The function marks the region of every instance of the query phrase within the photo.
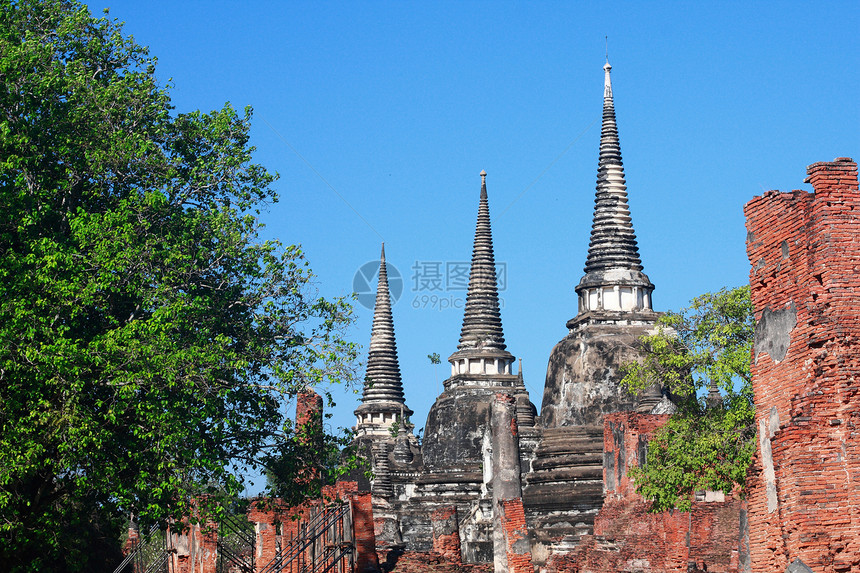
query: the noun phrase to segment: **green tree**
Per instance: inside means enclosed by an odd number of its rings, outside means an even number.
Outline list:
[[[105,570],[104,564],[93,563],[93,538],[110,541],[129,514],[144,523],[187,515],[194,497],[204,492],[210,504],[241,491],[241,474],[273,460],[270,450],[284,430],[285,401],[303,387],[353,379],[354,346],[343,339],[342,330],[351,320],[351,307],[344,301],[318,298],[301,248],[259,239],[259,210],[277,199],[271,186],[276,176],[252,162],[249,141],[250,110],[238,115],[230,105],[210,113],[175,113],[167,87],[156,82],[154,60],[109,18],[93,18],[86,7],[70,0],[0,0],[0,433],[0,568],[16,571]]]
[[[359,475],[364,464],[357,451],[354,432],[342,429],[339,434],[327,433],[325,421],[332,415],[323,413],[322,409],[308,409],[302,415],[298,412],[295,422],[288,419],[284,421],[284,435],[270,446],[263,457],[268,490],[273,495],[261,502],[285,514],[308,499],[326,498],[325,486],[334,485],[338,479],[348,474],[352,477]],[[331,407],[331,396],[327,395]]]
[[[743,488],[747,471],[755,448],[754,410],[750,371],[750,360],[754,330],[754,318],[748,285],[738,288],[705,294],[693,299],[690,307],[679,312],[669,312],[658,320],[656,333],[642,337],[646,353],[642,362],[626,365],[623,383],[633,390],[640,392],[661,383],[675,399],[678,409],[648,445],[646,465],[631,471],[640,494],[652,501],[652,511],[662,511],[676,507],[682,510],[689,509],[694,492],[704,490],[731,492],[736,488]]]

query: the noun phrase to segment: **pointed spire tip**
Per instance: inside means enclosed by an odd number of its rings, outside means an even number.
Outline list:
[[[605,64],[604,69],[607,69],[607,66],[610,70],[611,68],[610,64],[609,66],[608,53],[608,35],[605,35]]]

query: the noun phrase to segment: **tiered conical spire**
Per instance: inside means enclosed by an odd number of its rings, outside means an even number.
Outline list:
[[[483,349],[502,351],[506,349],[500,315],[496,272],[492,240],[486,183],[486,171],[481,171],[482,182],[466,303],[458,350]]]
[[[625,178],[618,135],[610,76],[611,66],[608,61],[604,64],[605,76],[604,101],[596,196],[591,238],[585,269],[585,273],[616,268],[621,268],[639,271],[643,268],[640,260],[636,238],[629,212]]]
[[[644,273],[629,210],[627,190],[616,121],[613,94],[610,76],[611,66],[607,60],[605,70],[603,116],[593,222],[584,275],[576,289],[579,296],[579,315],[598,311],[651,312],[651,293],[655,287]]]
[[[397,353],[390,298],[384,247],[383,243],[381,254],[373,321],[362,403],[366,406],[373,404],[390,404],[389,410],[395,413],[400,413],[400,405],[404,404],[404,395]]]
[[[534,406],[531,402],[525,385],[523,376],[522,359],[520,359],[517,377],[515,398],[516,400],[516,415],[518,426],[523,427],[533,427],[535,424],[535,419],[536,411]]]
[[[398,429],[398,433],[392,453],[395,461],[404,464],[409,463],[414,459],[414,455],[411,450],[409,440],[409,435],[407,432],[407,426],[405,412],[401,411],[401,415]]]

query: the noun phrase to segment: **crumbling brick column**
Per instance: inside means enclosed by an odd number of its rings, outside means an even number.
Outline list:
[[[526,523],[522,497],[512,499],[502,500],[499,503],[501,521],[505,544],[505,553],[507,567],[506,571],[513,573],[534,573],[529,537]]]
[[[462,560],[461,551],[461,543],[457,510],[455,505],[448,505],[435,510],[431,515],[432,537],[432,551],[440,555],[450,562],[460,564]]]
[[[295,432],[298,442],[302,444],[304,449],[310,450],[310,454],[303,461],[306,466],[298,468],[295,480],[297,487],[319,487],[320,469],[320,461],[317,456],[318,452],[323,452],[323,398],[312,389],[306,387],[297,394],[295,425]]]
[[[350,503],[352,504],[353,518],[354,540],[356,552],[355,570],[359,573],[374,573],[379,571],[379,560],[376,550],[372,504],[370,493],[350,495]]]
[[[757,322],[752,371],[759,445],[749,477],[749,541],[752,571],[805,571],[828,572],[860,570],[860,434],[860,204],[857,164],[849,158],[838,158],[834,161],[809,165],[807,182],[813,185],[814,193],[795,191],[788,193],[768,192],[745,205],[748,232],[747,251],[751,265],[750,284]]]
[[[323,398],[312,389],[308,387],[300,391],[297,396],[296,413],[296,428],[303,428],[312,423],[322,425]]]
[[[509,558],[513,558],[519,563],[524,555],[528,555],[529,564],[531,560],[529,542],[527,536],[520,540],[518,518],[514,515],[506,517],[504,504],[510,504],[511,512],[515,512],[514,507],[518,502],[522,514],[522,494],[517,422],[516,417],[516,402],[514,397],[505,393],[496,393],[491,412],[492,460],[493,528],[494,569],[496,573],[504,573],[514,570]],[[510,553],[515,546],[515,553]],[[524,531],[524,516],[522,526]]]

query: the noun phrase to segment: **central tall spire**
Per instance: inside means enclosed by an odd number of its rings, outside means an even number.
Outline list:
[[[635,235],[628,206],[627,190],[616,121],[610,74],[611,66],[607,61],[604,67],[605,73],[603,115],[594,215],[587,261],[584,269],[586,273],[613,268],[622,268],[641,271],[642,267]]]
[[[483,170],[480,175],[482,180],[469,280],[462,327],[457,351],[449,359],[453,366],[452,373],[479,373],[463,362],[466,372],[460,371],[456,364],[463,359],[484,357],[498,360],[490,370],[482,370],[482,373],[510,373],[510,366],[513,361],[513,356],[507,352],[501,320],[496,271],[492,239],[486,182],[487,173]]]
[[[595,311],[651,311],[650,295],[654,287],[644,273],[628,205],[627,188],[621,154],[610,74],[612,67],[607,60],[603,68],[605,72],[603,114],[594,211],[590,242],[584,270],[585,274],[576,289],[580,296],[579,314]]]

